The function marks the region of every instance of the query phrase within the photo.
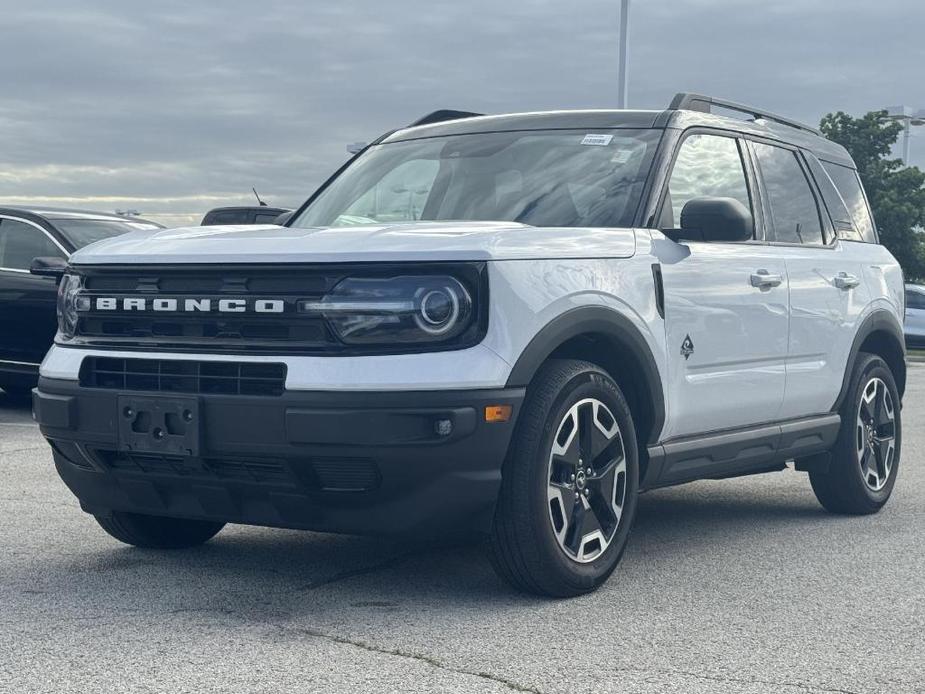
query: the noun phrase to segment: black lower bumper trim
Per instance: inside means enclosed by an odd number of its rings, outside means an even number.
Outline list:
[[[87,511],[100,514],[113,510],[251,524],[365,534],[488,529],[500,484],[501,470],[524,395],[523,389],[422,392],[287,392],[278,397],[206,395],[176,397],[88,388],[69,381],[42,379],[34,395],[34,413],[43,433],[52,444],[57,471]],[[188,410],[190,421],[161,447],[155,435],[159,412],[176,419]],[[484,422],[485,406],[510,403],[514,413],[509,422]],[[125,422],[126,410],[156,409],[154,422]]]

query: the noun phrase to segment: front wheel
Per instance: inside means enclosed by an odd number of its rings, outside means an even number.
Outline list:
[[[608,374],[592,363],[572,360],[553,360],[542,367],[529,388],[510,453],[504,467],[502,486],[490,541],[491,560],[499,574],[516,588],[530,593],[556,597],[570,597],[595,590],[609,577],[622,557],[636,510],[639,468],[636,438],[631,412],[619,387]]]
[[[99,515],[95,517],[99,525],[110,535],[121,542],[141,548],[158,549],[179,549],[201,545],[213,537],[224,527],[224,523],[197,520],[163,517],[114,511],[107,515]]]
[[[861,353],[854,368],[848,394],[840,411],[842,422],[838,438],[832,451],[829,469],[810,471],[811,485],[818,500],[828,511],[845,514],[871,514],[880,510],[890,497],[898,474],[902,436],[900,399],[892,373],[886,363],[879,356]]]

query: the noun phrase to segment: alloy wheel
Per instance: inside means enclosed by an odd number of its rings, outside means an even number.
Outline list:
[[[894,401],[883,379],[874,377],[869,380],[862,391],[857,415],[856,430],[856,448],[861,471],[866,485],[873,491],[880,491],[888,482],[894,464],[896,436]]]
[[[588,397],[572,405],[562,419],[556,431],[548,463],[547,502],[550,520],[558,545],[570,559],[582,563],[591,562],[604,553],[616,534],[626,501],[626,459],[620,427],[610,409],[598,399]]]

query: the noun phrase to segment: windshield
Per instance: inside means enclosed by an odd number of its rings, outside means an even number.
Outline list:
[[[485,221],[512,221],[537,226],[566,227],[630,227],[661,131],[621,129],[595,133],[583,131],[530,131],[472,134],[407,141],[372,147],[331,183],[293,223],[295,227],[363,225],[424,220]]]
[[[67,219],[53,219],[53,223],[75,248],[79,249],[94,242],[126,233],[131,231],[160,229],[162,226],[149,222],[125,220]]]

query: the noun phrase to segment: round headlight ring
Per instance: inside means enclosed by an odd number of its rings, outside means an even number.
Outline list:
[[[455,327],[460,317],[460,297],[458,291],[449,285],[435,288],[423,288],[417,291],[416,302],[418,309],[414,317],[415,323],[419,329],[430,335],[436,336],[448,333]],[[440,314],[445,311],[445,315]]]

